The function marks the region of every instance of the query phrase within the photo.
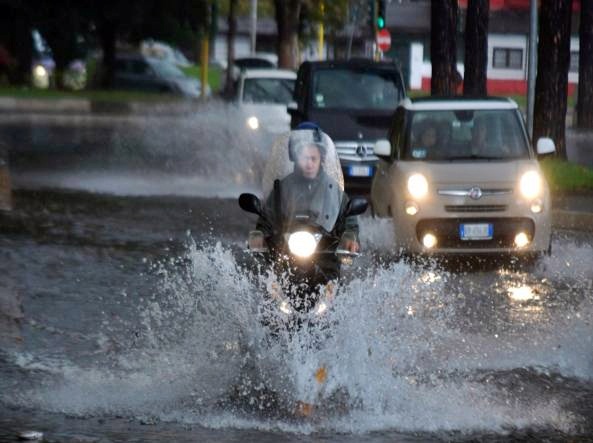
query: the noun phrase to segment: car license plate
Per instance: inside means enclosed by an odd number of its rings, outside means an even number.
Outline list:
[[[475,224],[460,224],[459,229],[460,236],[461,240],[489,240],[493,238],[493,223],[477,223]]]
[[[349,169],[349,175],[351,176],[364,177],[368,177],[372,175],[372,171],[371,167],[367,166],[351,166]]]

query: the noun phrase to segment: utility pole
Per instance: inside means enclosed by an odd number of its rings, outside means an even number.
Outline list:
[[[258,0],[251,0],[250,28],[250,43],[251,53],[255,55],[256,49],[257,25],[257,12]]]
[[[320,6],[321,20],[318,29],[318,56],[319,60],[323,60],[324,38],[324,1],[322,0],[320,2]]]
[[[536,74],[537,66],[537,38],[538,34],[537,23],[538,19],[537,6],[537,0],[530,0],[530,22],[529,45],[528,80],[527,111],[527,129],[529,137],[533,138],[533,127],[534,113],[535,93]]]

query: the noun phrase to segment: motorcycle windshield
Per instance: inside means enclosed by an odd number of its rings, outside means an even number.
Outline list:
[[[326,134],[316,130],[294,130],[289,133],[279,136],[274,143],[265,170],[262,184],[265,198],[265,211],[268,221],[286,231],[297,225],[307,224],[320,227],[330,233],[338,219],[344,194],[344,182],[338,156],[333,142]]]

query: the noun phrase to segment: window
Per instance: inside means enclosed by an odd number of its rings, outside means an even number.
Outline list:
[[[579,52],[577,51],[571,51],[570,56],[570,63],[569,72],[578,73],[579,69]]]
[[[243,101],[253,103],[265,103],[288,104],[292,99],[293,90],[295,81],[291,79],[275,78],[253,78],[244,80]]]
[[[528,158],[529,154],[519,115],[515,109],[506,110],[436,110],[416,111],[411,113],[410,123],[407,128],[408,136],[403,145],[403,160],[434,160],[438,161],[465,160],[481,160],[485,159],[496,160],[523,158]]]
[[[523,69],[523,49],[517,48],[494,48],[493,53],[493,67],[503,69]]]
[[[385,70],[369,68],[363,69],[347,68],[320,69],[315,72],[313,87],[313,107],[317,109],[325,108],[336,109],[365,109],[394,110],[403,96],[403,92],[400,78],[395,70]]]

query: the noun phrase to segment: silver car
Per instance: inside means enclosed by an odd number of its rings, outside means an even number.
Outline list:
[[[393,218],[397,251],[411,253],[537,253],[549,251],[551,230],[549,189],[532,148],[516,103],[508,99],[443,99],[425,98],[413,100],[406,99],[401,102],[394,115],[388,139],[379,140],[375,146],[375,154],[381,158],[372,184],[371,197],[374,212],[377,216]],[[537,154],[553,153],[556,147],[550,138],[541,138],[537,144]]]

